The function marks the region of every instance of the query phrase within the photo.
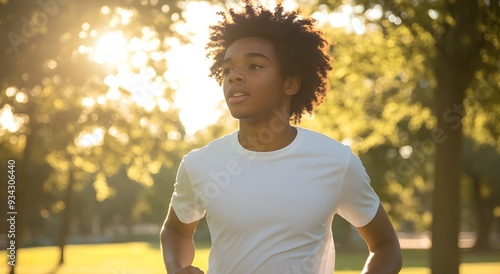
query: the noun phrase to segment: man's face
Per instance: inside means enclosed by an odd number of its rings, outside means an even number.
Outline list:
[[[280,110],[289,103],[289,96],[285,95],[284,82],[281,72],[280,64],[275,53],[273,44],[269,41],[263,38],[253,37],[247,37],[235,41],[228,48],[225,54],[222,68],[224,77],[223,88],[225,99],[232,116],[240,121],[255,122],[265,121],[273,117],[274,113],[273,111]]]

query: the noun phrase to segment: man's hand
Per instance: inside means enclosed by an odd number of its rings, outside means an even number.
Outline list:
[[[198,268],[193,266],[188,266],[186,267],[181,269],[175,272],[174,274],[204,274],[204,272]]]

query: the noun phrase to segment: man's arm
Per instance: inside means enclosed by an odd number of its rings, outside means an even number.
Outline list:
[[[366,262],[365,266],[362,273],[371,274],[386,274],[399,273],[402,266],[402,254],[398,238],[383,206],[380,204],[377,212],[373,220],[365,226],[356,228],[361,236],[367,244],[370,251],[370,255]]]
[[[198,221],[189,224],[185,224],[181,222],[172,207],[170,206],[166,219],[161,230],[160,239],[163,258],[168,274],[203,274],[203,271],[191,265],[193,261],[195,253],[195,248],[193,238],[194,233],[198,224]]]

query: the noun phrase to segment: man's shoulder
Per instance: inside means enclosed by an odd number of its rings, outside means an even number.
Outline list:
[[[190,160],[200,160],[209,159],[216,156],[221,154],[222,152],[232,148],[231,141],[232,135],[236,133],[234,132],[221,137],[215,139],[211,141],[206,145],[200,148],[194,149],[184,156],[185,160],[189,159]]]
[[[322,133],[310,129],[300,128],[303,132],[304,140],[306,144],[316,147],[320,149],[324,150],[345,151],[343,152],[351,151],[350,147]]]

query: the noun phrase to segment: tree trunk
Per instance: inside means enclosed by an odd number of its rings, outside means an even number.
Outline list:
[[[436,156],[435,185],[433,195],[433,203],[432,207],[433,215],[432,234],[431,267],[433,274],[459,274],[459,256],[458,239],[460,219],[459,180],[460,176],[461,156],[462,126],[460,121],[457,115],[457,123],[450,123],[447,117],[448,111],[453,108],[453,104],[461,104],[464,92],[458,92],[452,86],[450,82],[438,84],[436,114],[438,122],[438,127],[434,132],[435,141],[437,145]]]
[[[473,178],[473,190],[474,204],[476,212],[477,224],[478,225],[476,241],[474,245],[474,249],[481,250],[491,250],[490,239],[489,241],[492,226],[493,218],[493,211],[494,207],[492,201],[491,196],[486,198],[482,198],[481,193],[481,182],[479,178]]]
[[[437,120],[437,127],[433,133],[433,139],[436,144],[435,177],[432,208],[433,214],[431,260],[431,274],[458,274],[460,261],[458,238],[460,227],[460,205],[459,184],[461,172],[462,126],[462,119],[465,114],[463,103],[466,88],[468,87],[481,61],[479,52],[484,41],[483,35],[478,28],[479,9],[477,1],[457,1],[447,3],[449,7],[448,11],[451,17],[455,20],[455,24],[444,24],[442,33],[435,35],[436,43],[436,55],[433,59],[433,65],[434,73],[437,84],[435,92],[435,113]]]
[[[34,142],[34,133],[37,129],[36,127],[32,127],[31,133],[26,134],[26,142],[25,147],[23,153],[23,159],[15,166],[17,167],[16,174],[17,181],[16,186],[16,209],[18,213],[16,216],[17,219],[16,226],[15,243],[16,241],[15,250],[16,257],[15,264],[11,266],[9,274],[15,274],[16,265],[18,265],[19,261],[19,248],[22,243],[25,223],[24,222],[24,218],[26,214],[25,210],[27,201],[26,196],[27,191],[29,182],[28,178],[28,174],[31,166],[31,160],[32,150]]]
[[[72,197],[75,179],[74,178],[74,171],[70,163],[70,168],[68,178],[68,184],[66,190],[64,199],[65,207],[64,212],[63,210],[63,215],[60,228],[60,235],[59,244],[60,254],[59,265],[64,264],[64,257],[65,253],[64,253],[66,242],[69,232],[70,222],[71,224]],[[71,161],[71,159],[68,160]]]

